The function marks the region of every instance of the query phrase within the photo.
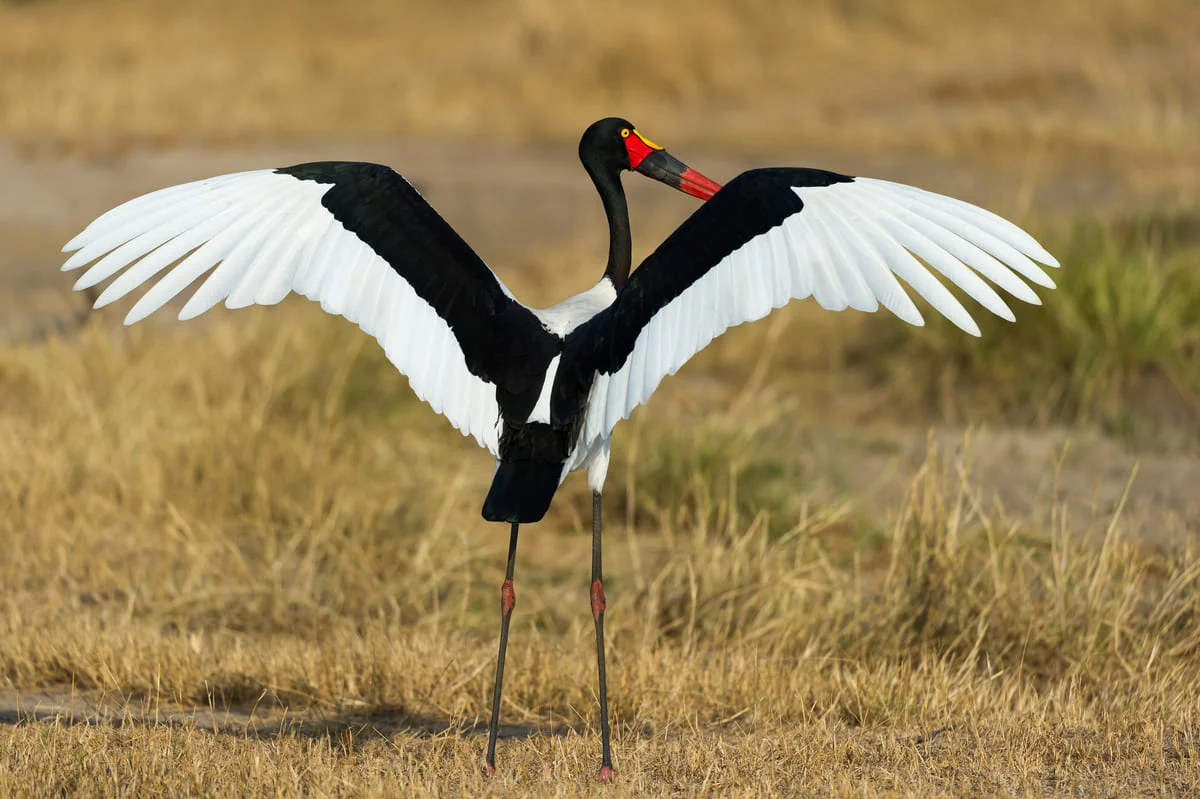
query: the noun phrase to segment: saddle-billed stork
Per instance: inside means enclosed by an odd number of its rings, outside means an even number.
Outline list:
[[[419,397],[496,457],[495,473],[481,512],[484,519],[511,524],[485,770],[493,774],[519,524],[540,521],[568,472],[586,468],[594,502],[590,599],[596,634],[603,781],[612,777],[603,630],[606,603],[601,568],[601,499],[613,429],[685,362],[728,328],[762,317],[791,300],[810,297],[826,309],[876,311],[880,304],[911,325],[924,320],[897,277],[965,332],[980,335],[970,314],[933,274],[933,269],[996,316],[1015,318],[993,285],[1028,304],[1040,301],[1025,280],[1049,289],[1055,284],[1037,263],[1058,267],[1056,260],[1030,236],[1010,222],[973,205],[911,186],[808,168],[769,168],[746,171],[722,187],[678,161],[623,119],[606,118],[588,127],[578,153],[602,200],[610,233],[607,266],[597,285],[546,310],[524,307],[404,177],[388,167],[368,163],[324,162],[226,175],[155,191],[106,212],[66,245],[66,271],[94,262],[74,286],[82,290],[115,276],[94,305],[105,306],[165,272],[128,311],[126,325],[148,316],[212,269],[178,316],[189,320],[223,300],[231,308],[279,303],[290,291],[302,294],[374,336]],[[630,169],[706,201],[632,273],[630,218],[620,178]]]

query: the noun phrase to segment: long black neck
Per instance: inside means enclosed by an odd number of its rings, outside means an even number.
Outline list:
[[[629,215],[626,199],[620,179],[619,172],[602,170],[593,171],[589,169],[590,174],[601,198],[607,218],[610,237],[608,260],[605,274],[619,291],[628,278],[631,268],[632,248]]]

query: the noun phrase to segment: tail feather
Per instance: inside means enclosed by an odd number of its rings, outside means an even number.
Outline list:
[[[489,521],[517,523],[533,523],[541,520],[547,511],[561,481],[563,467],[562,463],[531,460],[499,461],[489,492],[482,507],[483,518]]]

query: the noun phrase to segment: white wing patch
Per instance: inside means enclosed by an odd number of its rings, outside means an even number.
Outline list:
[[[332,216],[320,203],[331,186],[265,170],[228,175],[168,188],[132,200],[100,216],[63,248],[74,253],[63,266],[65,272],[95,261],[74,284],[80,290],[117,275],[97,299],[96,308],[112,303],[167,270],[134,305],[124,320],[127,325],[146,318],[206,273],[210,274],[183,307],[179,319],[194,318],[223,300],[228,308],[275,304],[293,291],[321,304],[325,311],[345,317],[379,340],[389,360],[407,377],[414,392],[461,431],[495,454],[498,450],[500,416],[493,386],[471,374],[452,330],[392,267]]]
[[[546,371],[543,384],[533,410],[527,420],[528,422],[541,423],[551,423],[551,407],[553,387],[561,359],[561,353],[554,356],[550,362]]]
[[[968,203],[898,183],[857,177],[853,182],[792,189],[804,201],[804,209],[730,254],[658,312],[642,330],[626,363],[616,373],[596,375],[578,451],[588,451],[594,441],[607,438],[615,425],[648,399],[661,381],[730,327],[758,319],[794,299],[812,298],[823,308],[838,311],[850,308],[873,313],[881,305],[910,324],[921,326],[925,321],[898,278],[924,298],[938,312],[971,335],[981,335],[975,320],[929,267],[995,315],[1014,321],[1013,312],[992,285],[1026,303],[1041,304],[1026,280],[1049,289],[1055,284],[1037,262],[1057,268],[1058,262],[1026,232],[1005,219]]]

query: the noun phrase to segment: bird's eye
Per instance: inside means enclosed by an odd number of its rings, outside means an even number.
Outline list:
[[[629,128],[625,128],[621,130],[620,134],[622,138],[628,138],[631,132]]]

